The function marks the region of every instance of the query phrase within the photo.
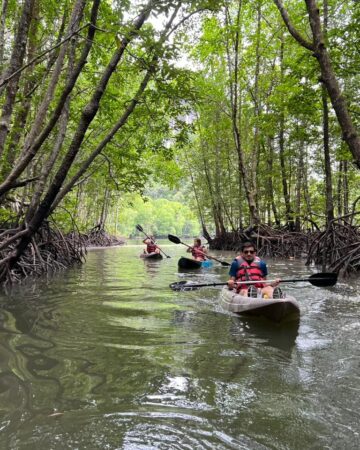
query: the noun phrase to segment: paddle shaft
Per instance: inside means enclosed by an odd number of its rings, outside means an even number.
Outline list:
[[[278,281],[282,283],[297,282],[310,282],[312,285],[320,287],[332,286],[336,284],[337,280],[337,275],[333,273],[319,273],[313,275],[309,278],[290,279],[270,280],[262,280],[266,283],[272,283]],[[179,288],[183,287],[184,289],[189,288],[197,288],[209,286],[222,286],[227,285],[227,282],[217,283],[195,284],[186,284],[186,282],[179,282],[171,284],[172,288]],[[261,280],[256,281],[252,280],[250,281],[241,281],[235,282],[244,285],[249,285],[254,284],[261,283]]]
[[[172,258],[164,252],[150,237],[146,234],[140,225],[137,225],[136,228],[144,234],[153,244],[157,245],[157,246],[162,253],[168,258]]]

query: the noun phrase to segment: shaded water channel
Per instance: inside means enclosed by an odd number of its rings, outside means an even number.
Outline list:
[[[242,319],[223,311],[218,303],[219,289],[205,288],[190,292],[172,292],[168,283],[185,279],[202,282],[227,280],[228,269],[218,266],[192,274],[178,273],[177,258],[185,252],[182,246],[163,246],[164,250],[173,258],[150,262],[138,259],[142,246],[127,245],[120,248],[94,250],[89,252],[86,264],[62,274],[16,288],[6,294],[0,294],[0,449],[166,449],[357,449],[359,445],[359,374],[360,307],[359,282],[340,282],[334,288],[320,289],[303,282],[285,286],[287,291],[299,300],[302,314],[300,324],[281,327],[257,320]],[[301,261],[268,261],[272,276],[292,277],[307,276],[317,270],[306,268]]]

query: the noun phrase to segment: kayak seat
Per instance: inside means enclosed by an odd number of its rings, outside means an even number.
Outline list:
[[[248,289],[248,297],[257,298],[258,294],[258,291],[256,287],[254,286],[250,286]]]
[[[280,287],[275,287],[273,291],[273,298],[276,299],[284,298],[285,297]]]

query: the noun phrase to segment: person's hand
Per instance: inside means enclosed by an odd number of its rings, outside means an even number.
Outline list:
[[[228,289],[231,290],[235,289],[234,288],[235,282],[234,280],[228,280],[227,285],[228,285]]]
[[[274,280],[271,284],[272,287],[274,287],[278,286],[281,281],[281,280],[282,279],[278,278]]]

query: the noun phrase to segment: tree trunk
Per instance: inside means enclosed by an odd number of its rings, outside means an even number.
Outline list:
[[[312,35],[312,42],[309,42],[301,36],[293,26],[281,0],[274,0],[291,35],[304,47],[313,52],[313,56],[318,60],[321,72],[321,80],[327,91],[342,131],[343,140],[347,143],[348,147],[354,158],[355,163],[360,169],[360,137],[352,121],[347,104],[346,100],[341,90],[333,69],[330,57],[325,45],[320,19],[319,10],[315,0],[305,0],[307,8]]]
[[[241,135],[239,125],[240,118],[239,97],[239,53],[240,31],[240,19],[242,3],[242,0],[239,0],[238,5],[237,16],[235,28],[234,47],[234,71],[232,73],[230,60],[229,65],[230,80],[233,80],[231,103],[231,110],[232,128],[235,147],[238,158],[238,171],[241,176],[249,209],[249,225],[252,226],[261,223],[256,205],[256,199],[253,191],[251,188],[251,180],[246,169],[245,159],[241,139]]]
[[[324,85],[322,85],[322,93],[323,115],[323,137],[324,159],[325,184],[326,186],[326,212],[327,224],[334,219],[334,209],[332,189],[332,173],[330,153],[329,142],[329,117],[328,104],[327,93]],[[324,36],[326,37],[328,18],[328,9],[327,0],[324,0]]]
[[[296,188],[296,201],[295,222],[295,226],[294,231],[299,232],[301,231],[301,204],[303,185],[303,180],[305,171],[304,160],[304,141],[302,138],[299,147],[299,152],[297,170],[296,177],[297,175]]]
[[[0,199],[10,190],[16,186],[17,179],[23,172],[35,156],[57,123],[62,112],[66,101],[72,90],[83,68],[86,63],[89,52],[92,46],[96,29],[95,27],[100,0],[93,0],[93,4],[88,32],[84,47],[78,62],[71,76],[69,81],[65,86],[60,96],[60,98],[46,126],[45,127],[35,140],[32,146],[23,152],[23,157],[18,161],[9,175],[0,185]]]
[[[271,208],[276,226],[280,226],[280,220],[274,196],[273,175],[273,164],[274,154],[273,145],[271,141],[271,138],[268,138],[268,147],[269,151],[267,161],[268,170],[267,168],[268,176],[268,185],[269,203],[271,204]],[[271,222],[271,218],[269,213],[269,225]]]
[[[46,160],[41,170],[39,180],[36,185],[34,194],[33,194],[30,206],[27,213],[27,220],[30,220],[40,201],[41,196],[43,193],[46,182],[60,152],[66,135],[67,126],[69,118],[69,113],[70,95],[69,95],[64,105],[63,111],[60,117],[59,122],[58,133],[54,145],[50,154]],[[77,28],[82,17],[84,5],[84,0],[78,0],[72,12],[67,34],[73,33],[74,28]],[[63,62],[65,58],[65,51],[68,46],[63,46],[60,51],[52,79],[50,84],[54,89],[60,72],[55,74],[63,65]],[[76,48],[75,41],[71,41],[68,60],[68,70],[67,80],[68,82],[73,71],[76,52]],[[44,106],[48,107],[48,102],[52,97],[54,92],[50,86],[39,109],[41,110]],[[37,124],[40,126],[44,118],[43,116]],[[27,137],[30,144],[31,131]],[[35,127],[33,127],[33,138],[36,133]]]
[[[9,66],[3,78],[10,74],[17,71],[22,66],[25,56],[29,30],[32,18],[33,5],[35,0],[25,0],[15,40],[10,62]],[[4,151],[6,139],[8,134],[17,91],[20,78],[20,73],[11,79],[6,86],[6,95],[2,110],[0,121],[0,158]]]
[[[349,199],[348,180],[348,161],[344,161],[343,164],[343,199],[344,215],[350,214],[349,213]]]
[[[279,125],[280,127],[279,134],[279,152],[281,172],[281,177],[285,207],[285,211],[287,226],[290,230],[294,230],[294,223],[293,212],[291,206],[290,192],[289,192],[287,180],[287,175],[285,157],[285,140],[284,136],[285,130],[285,120],[283,108],[281,109]],[[284,44],[283,39],[281,39],[280,60],[281,82],[283,82],[284,74],[284,65],[283,61],[284,57]]]
[[[337,207],[338,211],[337,212],[339,218],[343,215],[343,200],[342,196],[343,184],[343,161],[340,161],[339,164],[338,172],[337,189]]]
[[[2,3],[0,21],[0,73],[2,73],[3,64],[4,56],[4,48],[5,38],[4,40],[6,25],[6,18],[7,14],[8,0],[3,0]]]
[[[106,146],[114,137],[119,130],[125,125],[129,117],[133,112],[140,100],[151,78],[155,73],[157,69],[157,65],[159,58],[159,54],[155,53],[148,66],[148,68],[142,81],[136,93],[119,119],[110,132],[99,144],[90,155],[83,163],[78,171],[66,185],[61,189],[56,198],[51,209],[52,212],[64,197],[73,187],[87,170],[95,159],[102,151]],[[178,12],[178,7],[172,15],[163,31],[158,43],[159,49],[168,35],[169,30]]]

